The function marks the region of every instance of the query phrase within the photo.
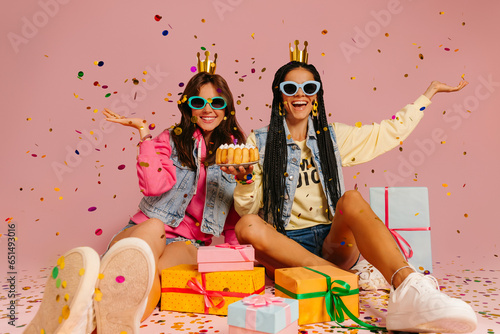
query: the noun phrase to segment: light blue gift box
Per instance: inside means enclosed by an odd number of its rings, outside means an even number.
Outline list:
[[[281,298],[283,303],[288,304],[290,311],[290,322],[287,323],[285,307],[278,304],[273,304],[266,306],[258,307],[256,310],[255,332],[273,333],[277,333],[283,330],[290,325],[297,322],[299,314],[298,300],[286,298]],[[247,311],[250,306],[243,303],[243,299],[228,306],[228,315],[227,319],[228,325],[240,328],[247,328]],[[257,296],[263,297],[260,295],[252,295],[246,298]],[[297,328],[295,332],[299,329]]]
[[[409,243],[413,251],[413,256],[406,260],[421,272],[432,272],[431,234],[430,227],[429,208],[428,189],[425,187],[388,187],[387,191],[389,219],[389,228],[394,230]],[[370,204],[372,209],[383,222],[386,223],[386,188],[382,187],[372,187],[370,190]],[[418,228],[422,230],[410,231],[397,230],[407,228]],[[401,241],[401,245],[408,249],[408,247]]]

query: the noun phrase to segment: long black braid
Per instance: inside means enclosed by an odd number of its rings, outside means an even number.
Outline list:
[[[288,197],[286,188],[287,168],[287,152],[286,137],[283,122],[286,114],[281,93],[279,89],[279,84],[284,81],[286,74],[292,70],[301,67],[311,72],[315,80],[321,83],[320,75],[313,65],[296,62],[290,62],[280,68],[276,73],[272,84],[273,98],[270,122],[265,151],[263,170],[263,198],[264,220],[271,222],[280,233],[286,234],[282,213],[283,213],[285,196]],[[336,158],[326,116],[323,97],[323,83],[317,94],[318,110],[317,115],[312,117],[313,122],[316,133],[322,173],[326,186],[325,192],[335,208],[338,201],[342,194],[338,173]]]

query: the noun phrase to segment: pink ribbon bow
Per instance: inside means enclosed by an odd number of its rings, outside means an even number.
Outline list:
[[[243,249],[247,247],[240,245],[231,245],[227,243],[223,243],[225,244],[220,244],[215,246],[221,248],[226,248],[238,250],[245,261],[250,261],[243,250]]]
[[[410,228],[389,228],[389,198],[388,187],[385,187],[385,224],[388,229],[395,239],[395,240],[399,247],[402,251],[406,259],[413,258],[413,251],[411,246],[408,241],[403,238],[397,231],[423,231],[430,230],[430,227]],[[408,249],[404,248],[401,242],[402,242],[406,245]]]
[[[245,297],[242,301],[243,304],[254,307],[261,307],[268,306],[272,304],[279,304],[283,303],[283,298],[267,294],[262,295]]]
[[[187,282],[187,286],[196,292],[196,293],[204,295],[205,308],[205,312],[207,315],[209,307],[220,309],[225,305],[225,301],[221,293],[215,292],[210,292],[205,289],[205,277],[203,274],[202,277],[203,285],[195,278],[197,277],[193,277]],[[219,297],[223,299],[220,303],[216,304],[213,302],[213,299]]]

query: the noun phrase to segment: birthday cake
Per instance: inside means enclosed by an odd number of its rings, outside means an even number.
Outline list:
[[[252,145],[247,144],[245,145],[223,144],[217,149],[216,154],[216,163],[220,165],[223,164],[232,164],[237,165],[250,163],[255,162],[259,160],[259,155],[258,148]]]

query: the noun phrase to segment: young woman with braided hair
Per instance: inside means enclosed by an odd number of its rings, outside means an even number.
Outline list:
[[[423,116],[423,111],[435,93],[459,91],[468,83],[462,80],[455,88],[434,80],[422,96],[399,111],[394,119],[375,124],[355,127],[337,123],[328,124],[323,99],[323,86],[319,73],[313,65],[293,60],[277,70],[272,86],[273,98],[270,126],[253,131],[246,142],[258,147],[260,154],[259,163],[246,169],[240,166],[238,170],[231,167],[224,171],[234,174],[238,180],[247,180],[252,173],[252,182],[238,182],[234,194],[235,208],[242,217],[235,227],[236,234],[240,244],[252,244],[256,251],[256,256],[271,276],[276,268],[318,265],[332,265],[347,270],[353,267],[361,255],[377,268],[391,286],[386,325],[389,330],[456,332],[472,332],[478,321],[473,310],[464,302],[441,293],[434,278],[417,273],[406,261],[388,230],[357,190],[344,191],[342,167],[366,162],[395,147],[409,135]]]

